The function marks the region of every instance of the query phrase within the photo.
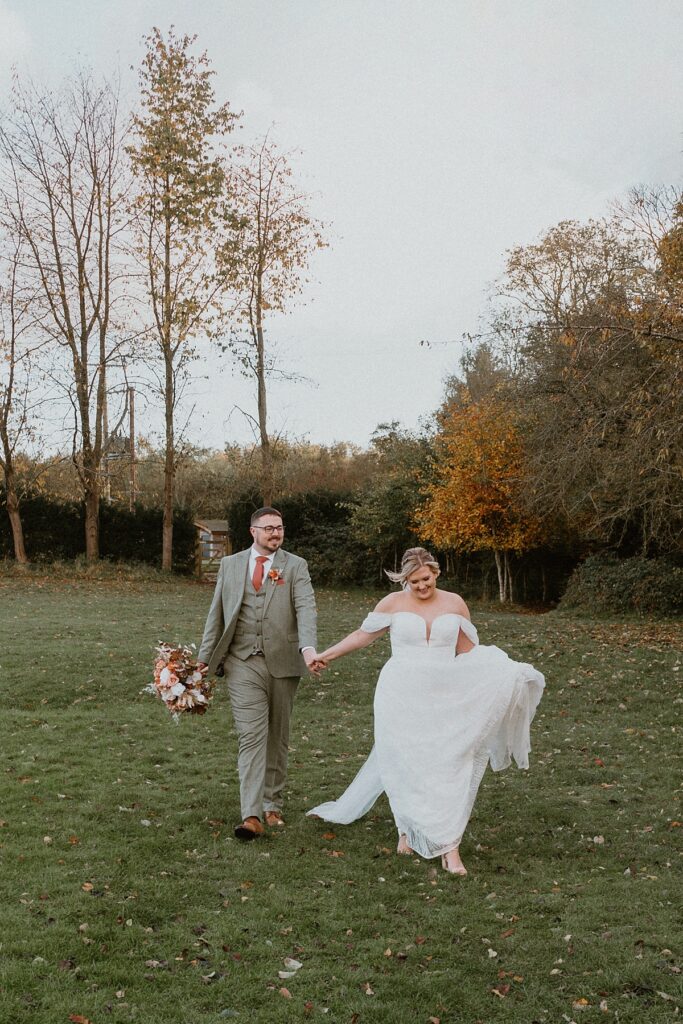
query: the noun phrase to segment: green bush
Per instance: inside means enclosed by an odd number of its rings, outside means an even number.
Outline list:
[[[560,607],[596,612],[635,612],[641,614],[658,614],[673,615],[683,611],[683,569],[666,559],[637,557],[619,559],[612,555],[601,554],[587,558],[573,573],[560,603]]]
[[[354,538],[350,521],[349,494],[341,494],[322,489],[278,498],[273,503],[282,513],[286,531],[284,547],[307,560],[314,585],[319,586],[349,585],[369,582],[373,569],[368,555]],[[230,525],[234,551],[238,551],[250,545],[249,523],[252,512],[263,504],[258,494],[243,494],[228,507],[227,516]]]
[[[83,505],[75,502],[63,501],[36,493],[29,493],[22,498],[20,511],[28,557],[33,561],[73,560],[83,554],[85,549]],[[134,513],[120,506],[102,504],[100,510],[100,557],[112,561],[134,562],[160,566],[162,545],[162,509],[137,507]],[[174,570],[188,575],[194,569],[196,545],[196,531],[191,513],[177,508],[174,514],[173,559]],[[0,558],[12,559],[14,550],[10,523],[6,513],[4,491],[0,488]]]

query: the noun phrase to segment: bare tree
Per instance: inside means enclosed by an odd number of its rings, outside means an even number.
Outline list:
[[[86,557],[92,561],[99,556],[99,510],[102,460],[105,447],[104,414],[108,370],[119,357],[123,341],[116,333],[115,306],[126,267],[118,261],[117,241],[126,227],[124,202],[126,177],[116,88],[106,82],[97,85],[90,74],[82,71],[56,92],[15,83],[11,106],[0,122],[0,192],[5,230],[22,243],[21,274],[26,286],[34,292],[40,330],[53,351],[55,369],[72,411],[72,456],[84,498]]]
[[[1,256],[4,273],[0,291],[0,467],[4,475],[7,511],[12,531],[15,559],[18,564],[25,566],[28,562],[24,539],[15,459],[18,445],[26,440],[30,428],[31,360],[35,353],[35,346],[26,338],[33,324],[30,315],[31,295],[21,295],[19,291],[18,272],[21,256],[21,242],[9,242]]]
[[[226,221],[227,238],[219,251],[219,264],[226,283],[237,296],[237,319],[247,327],[246,339],[238,335],[233,344],[247,373],[255,379],[257,395],[257,420],[262,462],[262,499],[266,505],[272,500],[273,480],[272,442],[268,425],[267,379],[276,369],[272,353],[267,350],[264,322],[267,313],[284,312],[289,301],[302,292],[306,279],[306,269],[314,251],[325,246],[321,224],[308,212],[307,205],[310,197],[296,187],[291,164],[291,154],[280,152],[275,143],[267,137],[253,147],[239,147],[227,174],[228,206]]]
[[[222,195],[224,175],[222,163],[211,146],[232,130],[236,117],[227,104],[215,108],[212,75],[206,53],[196,56],[190,51],[196,37],[174,35],[171,30],[166,39],[156,27],[146,40],[148,48],[140,70],[141,112],[134,120],[135,139],[129,150],[137,183],[134,207],[138,254],[144,270],[152,316],[152,334],[161,367],[160,390],[164,401],[165,429],[162,568],[172,569],[173,515],[175,480],[179,457],[176,418],[183,375],[194,354],[191,342],[208,329],[224,292],[214,270],[213,250],[219,200]]]

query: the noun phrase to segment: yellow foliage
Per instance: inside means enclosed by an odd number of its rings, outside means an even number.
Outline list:
[[[449,410],[442,423],[441,434],[437,440],[435,461],[436,479],[427,489],[425,502],[418,510],[416,517],[419,534],[424,540],[460,551],[492,550],[521,552],[538,545],[542,538],[541,522],[525,512],[521,499],[524,485],[524,451],[511,409],[495,398]]]

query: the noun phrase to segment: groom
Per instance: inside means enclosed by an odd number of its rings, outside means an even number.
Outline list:
[[[226,675],[234,720],[239,739],[238,764],[242,821],[235,829],[236,838],[252,839],[264,833],[264,822],[271,827],[284,826],[281,810],[286,777],[290,718],[299,679],[305,667],[317,675],[315,598],[305,560],[282,550],[284,528],[281,513],[270,506],[254,511],[251,521],[252,548],[222,559],[198,657],[199,668],[207,668],[207,674]]]

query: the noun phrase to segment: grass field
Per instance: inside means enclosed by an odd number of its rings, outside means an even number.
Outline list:
[[[301,682],[292,736],[286,831],[243,845],[231,836],[239,811],[234,737],[225,689],[219,691],[209,714],[174,724],[159,702],[143,693],[156,640],[198,640],[211,594],[206,586],[110,576],[101,580],[0,577],[0,656],[2,781],[0,799],[0,1020],[13,1024],[83,1023],[218,1024],[225,1021],[434,1022],[461,1024],[512,1022],[671,1022],[681,1015],[680,694],[682,628],[672,623],[616,622],[472,610],[483,643],[494,643],[545,671],[548,687],[532,730],[531,771],[486,774],[461,851],[471,874],[458,882],[434,863],[395,856],[395,831],[384,797],[361,823],[333,828],[304,816],[307,808],[340,792],[372,746],[371,700],[385,641],[338,663],[324,679]],[[375,599],[365,592],[319,593],[322,644],[356,627]],[[288,980],[278,977],[288,956],[304,965]]]

